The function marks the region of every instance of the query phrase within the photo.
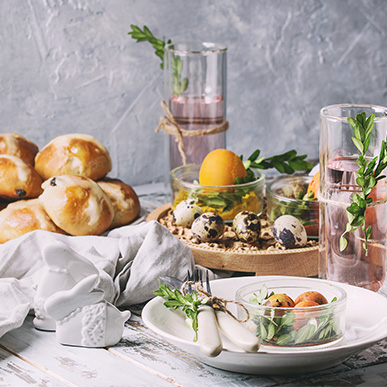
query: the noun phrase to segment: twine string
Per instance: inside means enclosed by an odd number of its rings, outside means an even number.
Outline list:
[[[248,309],[241,303],[235,300],[227,300],[223,298],[217,297],[205,291],[201,283],[193,281],[186,281],[182,284],[181,291],[184,297],[186,294],[185,288],[191,285],[195,286],[198,296],[199,301],[208,298],[206,304],[212,307],[213,309],[221,311],[226,313],[230,316],[235,320],[241,323],[247,322],[249,320],[250,316]],[[246,319],[241,319],[237,318],[227,307],[227,303],[233,303],[243,308],[246,314]]]
[[[220,125],[210,129],[192,130],[188,130],[181,128],[177,123],[173,115],[164,100],[161,101],[161,106],[165,114],[160,118],[159,123],[155,131],[158,132],[161,130],[168,134],[176,137],[175,140],[177,143],[179,152],[181,156],[184,165],[186,165],[187,160],[186,159],[185,151],[183,141],[183,137],[187,137],[209,135],[225,132],[229,127],[229,122],[225,121]]]

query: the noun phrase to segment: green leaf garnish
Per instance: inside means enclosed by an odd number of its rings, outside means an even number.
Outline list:
[[[143,42],[149,42],[155,50],[155,54],[161,59],[160,68],[164,70],[164,57],[165,45],[173,42],[169,39],[165,44],[165,39],[161,40],[155,37],[147,26],[144,26],[142,31],[138,26],[131,24],[132,31],[127,33],[138,43]],[[173,54],[171,56],[171,65],[173,76],[172,86],[174,94],[178,95],[184,92],[188,87],[188,78],[181,79],[181,76],[183,68],[183,63],[180,57]]]
[[[164,304],[167,308],[173,309],[175,310],[179,308],[185,313],[187,318],[191,320],[191,326],[195,333],[194,341],[196,342],[198,338],[197,334],[198,329],[197,320],[200,306],[205,304],[208,302],[208,298],[201,300],[198,299],[198,293],[194,290],[192,294],[188,293],[184,295],[177,289],[172,291],[166,283],[163,287],[159,280],[159,289],[153,291],[154,295],[159,296],[167,300]]]
[[[370,239],[372,231],[372,225],[366,228],[365,219],[366,210],[368,204],[372,203],[373,199],[370,195],[372,190],[380,179],[385,178],[385,176],[381,176],[382,171],[387,167],[387,156],[386,141],[382,139],[380,154],[371,160],[365,157],[369,146],[371,134],[374,124],[375,115],[371,114],[367,119],[364,111],[357,115],[355,119],[351,117],[347,118],[348,123],[352,126],[354,135],[352,138],[354,144],[360,153],[357,160],[359,168],[356,172],[357,176],[356,183],[361,189],[361,194],[354,193],[352,196],[352,203],[346,208],[348,221],[345,232],[340,236],[340,251],[345,251],[349,241],[345,238],[345,234],[356,231],[360,226],[364,234],[364,241],[363,245],[366,255],[368,255],[368,240]]]
[[[248,181],[243,181],[244,183],[255,180],[254,174],[250,169],[269,169],[274,168],[281,173],[292,174],[296,171],[307,171],[312,169],[313,165],[309,162],[305,160],[308,155],[297,155],[296,150],[291,150],[282,154],[265,158],[260,156],[261,151],[258,149],[251,154],[249,158],[245,161],[243,163],[250,177]],[[243,160],[243,154],[240,157],[243,162]],[[240,184],[239,180],[236,184]]]

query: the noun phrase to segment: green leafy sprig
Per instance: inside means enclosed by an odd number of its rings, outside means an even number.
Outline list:
[[[169,39],[166,44],[164,39],[162,40],[155,37],[147,26],[144,26],[142,31],[138,26],[131,24],[132,31],[127,33],[138,43],[143,42],[149,42],[155,50],[155,54],[161,59],[160,68],[164,70],[164,57],[165,45],[173,42]],[[188,78],[181,79],[183,67],[183,63],[180,57],[173,54],[171,56],[171,66],[173,75],[172,88],[175,95],[178,95],[184,92],[188,87]]]
[[[354,134],[353,141],[360,153],[357,160],[359,168],[356,173],[357,174],[356,183],[361,189],[361,194],[355,193],[352,196],[352,203],[346,208],[348,220],[345,231],[340,238],[340,251],[344,251],[348,244],[345,234],[356,231],[360,226],[364,234],[364,239],[363,248],[368,256],[368,241],[370,238],[372,230],[372,224],[366,228],[365,217],[367,206],[374,201],[370,195],[372,190],[376,185],[378,181],[386,177],[380,173],[387,167],[387,156],[386,141],[382,140],[380,155],[370,159],[365,156],[369,146],[371,134],[374,124],[375,115],[371,114],[367,119],[365,112],[356,115],[356,119],[351,117],[347,118],[348,123],[352,126]]]
[[[157,39],[152,33],[147,26],[144,26],[142,31],[138,26],[131,24],[132,31],[128,32],[128,35],[132,35],[130,36],[137,41],[137,43],[146,41],[150,43],[155,50],[155,54],[161,59],[160,68],[164,70],[164,50],[166,44],[164,40]],[[167,40],[167,44],[171,43],[171,40]]]
[[[261,151],[258,149],[251,154],[247,160],[243,162],[245,167],[247,172],[247,176],[243,178],[237,178],[235,183],[238,184],[244,183],[255,180],[253,169],[269,169],[274,168],[281,173],[292,174],[296,171],[307,171],[313,168],[313,164],[305,160],[308,155],[297,155],[297,150],[291,150],[279,155],[277,155],[266,158],[262,156],[260,158]],[[243,160],[243,154],[239,157]]]
[[[172,290],[169,288],[168,284],[162,285],[159,280],[159,289],[154,291],[154,295],[159,296],[167,300],[164,304],[168,308],[176,310],[180,307],[185,314],[187,318],[191,320],[191,326],[195,333],[194,341],[196,342],[198,338],[198,319],[199,307],[206,304],[208,302],[208,298],[200,299],[199,300],[197,291],[183,295],[178,289]]]

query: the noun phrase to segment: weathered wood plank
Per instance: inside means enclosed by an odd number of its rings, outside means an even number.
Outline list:
[[[68,386],[68,385],[49,375],[37,369],[28,363],[13,355],[9,352],[0,347],[0,386],[16,386],[20,387],[29,386],[43,386],[47,387],[62,386]]]
[[[54,333],[38,331],[33,327],[32,319],[28,318],[23,326],[3,336],[0,340],[0,344],[16,353],[27,362],[42,370],[57,376],[73,385],[82,386],[100,386],[123,385],[148,386],[152,385],[163,386],[170,386],[170,383],[161,376],[148,372],[136,364],[132,364],[113,355],[105,349],[85,348],[65,346],[59,344]]]
[[[148,368],[169,376],[172,381],[178,385],[182,385],[185,387],[205,385],[210,386],[271,386],[275,384],[272,379],[262,376],[246,375],[220,370],[206,365],[187,353],[162,338],[144,326],[141,318],[132,315],[130,322],[126,324],[123,338],[117,346],[108,350],[129,362],[137,362],[142,364]]]

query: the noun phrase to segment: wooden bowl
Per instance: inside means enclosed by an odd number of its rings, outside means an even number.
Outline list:
[[[229,270],[233,271],[254,273],[256,275],[281,275],[311,277],[318,275],[318,246],[294,249],[282,250],[273,250],[269,251],[265,250],[236,252],[224,251],[206,246],[202,246],[191,243],[184,241],[189,246],[193,254],[195,263],[211,269]],[[147,221],[155,220],[159,221],[166,216],[171,207],[169,203],[157,208],[148,215]]]

